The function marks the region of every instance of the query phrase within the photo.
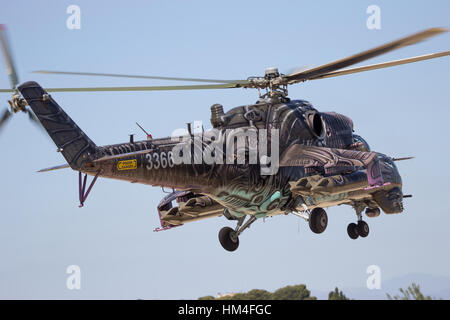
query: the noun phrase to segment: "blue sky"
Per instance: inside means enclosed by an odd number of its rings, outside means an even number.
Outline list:
[[[374,150],[394,156],[416,156],[413,161],[398,163],[404,182],[404,191],[415,196],[405,201],[405,213],[367,220],[372,231],[367,239],[349,240],[346,225],[356,219],[351,207],[329,208],[329,227],[322,236],[311,233],[306,223],[293,216],[277,217],[257,222],[241,236],[241,246],[234,254],[224,251],[216,238],[220,227],[232,224],[222,217],[159,233],[151,232],[158,224],[156,206],[164,194],[161,189],[104,179],[98,181],[84,208],[77,207],[77,174],[70,170],[37,175],[36,170],[65,162],[50,139],[29,123],[24,114],[18,114],[1,133],[0,232],[0,298],[95,298],[136,299],[196,298],[203,295],[261,288],[271,290],[290,284],[304,283],[315,290],[331,290],[335,287],[365,287],[368,265],[380,265],[383,280],[417,272],[450,278],[450,258],[448,254],[450,214],[447,204],[450,176],[447,163],[450,153],[448,138],[450,63],[449,57],[393,68],[290,86],[289,97],[309,100],[319,111],[336,111],[352,117],[357,132],[365,138]],[[169,82],[139,80],[37,75],[29,71],[42,69],[234,79],[263,74],[265,67],[276,66],[283,72],[296,67],[320,65],[430,27],[448,26],[449,1],[348,1],[344,2],[324,1],[215,1],[18,1],[2,3],[0,22],[8,25],[9,37],[21,81],[36,80],[43,86],[163,85]],[[209,128],[209,105],[221,102],[226,109],[256,101],[257,91],[235,89],[182,92],[94,93],[60,93],[52,95],[97,145],[125,142],[131,132],[144,139],[134,122],[139,121],[154,137],[166,136],[189,121],[200,120]],[[450,49],[450,33],[369,61],[373,63]],[[67,290],[65,270],[70,264],[81,267],[81,290]],[[81,7],[81,30],[66,29],[66,9],[71,3]],[[381,7],[381,30],[368,30],[366,9],[371,3]],[[3,63],[0,70],[0,88],[7,88],[9,83]],[[0,94],[5,107],[8,94]]]

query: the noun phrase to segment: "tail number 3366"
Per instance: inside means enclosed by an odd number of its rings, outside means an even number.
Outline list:
[[[171,167],[170,168],[174,167],[173,156],[172,150],[168,152],[154,153],[150,153],[146,154],[146,169],[148,170]]]

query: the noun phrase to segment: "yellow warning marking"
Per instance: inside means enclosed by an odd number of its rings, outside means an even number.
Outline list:
[[[117,169],[120,171],[125,170],[133,170],[137,169],[137,160],[135,159],[131,160],[127,160],[119,161],[117,165]]]

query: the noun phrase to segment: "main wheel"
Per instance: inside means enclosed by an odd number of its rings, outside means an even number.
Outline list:
[[[367,237],[369,233],[369,228],[368,224],[364,221],[360,220],[357,225],[358,233],[361,237]]]
[[[357,239],[359,235],[358,230],[358,226],[354,223],[350,223],[347,228],[347,232],[350,238],[353,239]]]
[[[325,210],[321,208],[317,208],[313,209],[310,215],[309,222],[310,229],[315,233],[319,234],[325,231],[328,221],[327,215]]]
[[[219,240],[223,248],[228,251],[234,251],[238,248],[239,244],[239,240],[238,236],[235,231],[232,228],[228,227],[223,227],[219,232]]]

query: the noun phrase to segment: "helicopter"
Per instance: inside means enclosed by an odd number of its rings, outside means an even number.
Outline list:
[[[224,227],[218,233],[219,242],[226,251],[235,251],[239,246],[239,236],[258,219],[282,215],[293,214],[305,220],[313,233],[320,234],[326,230],[328,223],[327,208],[339,205],[348,205],[356,212],[356,220],[348,225],[347,232],[351,239],[369,236],[369,225],[363,218],[363,213],[370,218],[379,217],[382,210],[385,214],[397,214],[404,211],[403,199],[412,196],[403,194],[401,176],[395,162],[413,157],[396,158],[372,150],[366,140],[354,132],[353,120],[337,112],[319,112],[309,101],[288,98],[288,86],[307,81],[346,75],[421,61],[450,55],[450,51],[441,52],[370,65],[348,68],[353,65],[403,47],[415,44],[448,31],[444,28],[431,28],[354,55],[316,67],[283,74],[274,67],[266,68],[264,76],[249,77],[245,80],[202,79],[104,73],[39,70],[35,73],[77,76],[96,76],[152,79],[203,83],[194,85],[121,87],[44,88],[34,81],[19,83],[6,38],[5,27],[0,27],[0,38],[11,84],[11,89],[0,89],[0,92],[13,92],[9,108],[0,119],[0,127],[15,113],[21,111],[29,114],[30,118],[39,122],[54,142],[67,163],[63,165],[42,169],[41,172],[70,168],[78,172],[79,200],[82,207],[98,178],[107,178],[173,189],[161,201],[157,208],[161,226],[153,231],[161,231],[179,227],[187,223],[222,216],[236,223],[236,228]],[[51,96],[49,92],[87,92],[230,89],[233,88],[251,88],[259,90],[259,97],[255,103],[238,106],[225,112],[221,104],[211,105],[211,129],[193,128],[189,122],[183,134],[160,138],[154,138],[138,125],[147,135],[147,140],[135,141],[133,136],[125,143],[97,146],[74,122]],[[88,176],[94,177],[88,185]]]

